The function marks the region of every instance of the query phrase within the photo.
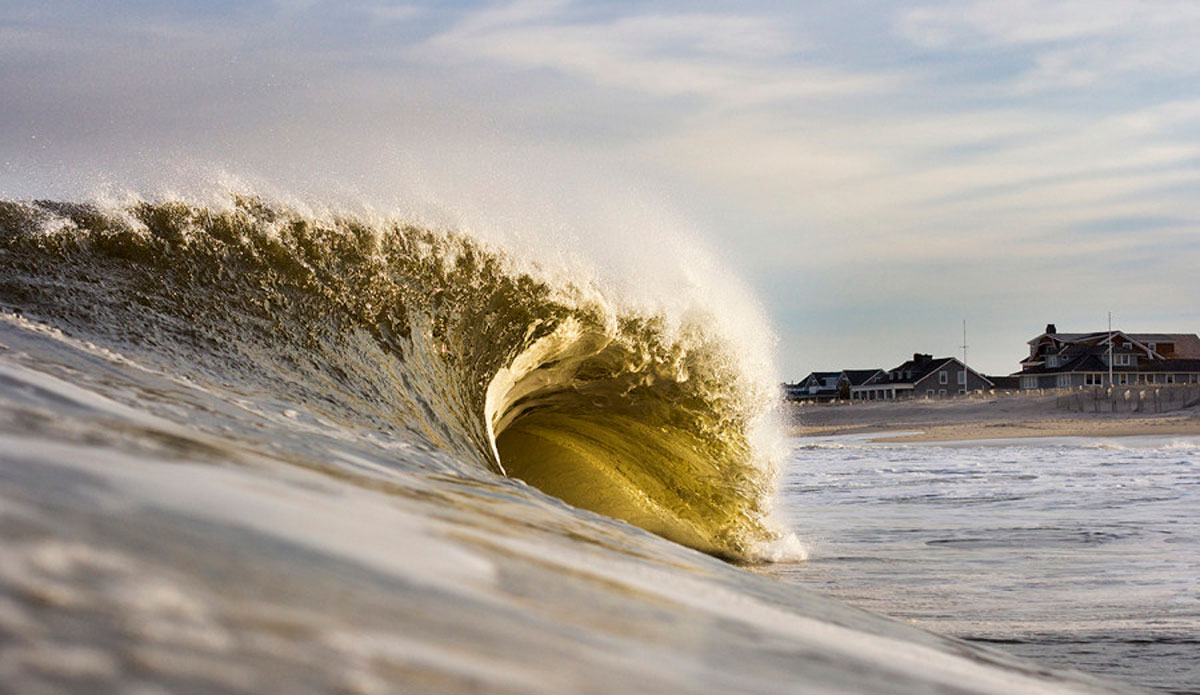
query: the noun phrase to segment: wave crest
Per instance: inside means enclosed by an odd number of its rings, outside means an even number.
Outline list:
[[[113,208],[69,202],[0,202],[0,300],[39,320],[136,353],[139,359],[244,393],[301,404],[344,426],[375,430],[442,450],[447,468],[473,476],[488,470],[517,477],[578,507],[619,518],[663,536],[719,556],[751,560],[775,535],[764,522],[775,473],[750,436],[768,403],[764,386],[740,371],[734,349],[698,320],[672,321],[661,315],[613,308],[596,289],[520,271],[505,253],[464,235],[345,215],[310,215],[251,196],[235,196],[222,206],[136,200]]]

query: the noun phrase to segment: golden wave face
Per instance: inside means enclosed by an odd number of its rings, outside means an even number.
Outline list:
[[[117,208],[65,203],[0,201],[0,302],[37,320],[125,350],[138,350],[141,358],[198,379],[231,382],[252,393],[298,401],[345,427],[367,429],[444,452],[445,467],[462,475],[508,474],[580,508],[620,519],[680,543],[723,557],[747,559],[772,535],[763,522],[773,474],[750,443],[749,430],[763,410],[762,388],[737,371],[728,347],[702,325],[616,310],[594,288],[551,282],[515,269],[514,258],[462,235],[346,216],[311,216],[252,197],[235,197],[222,207],[139,201]]]
[[[723,410],[721,382],[706,366],[715,358],[696,336],[660,350],[647,350],[646,336],[657,334],[653,321],[631,323],[607,333],[566,321],[553,333],[537,341],[495,377],[489,388],[486,413],[503,470],[575,506],[620,519],[670,539],[713,554],[742,558],[752,555],[751,546],[769,536],[761,523],[768,479],[757,465],[746,437],[746,421]]]

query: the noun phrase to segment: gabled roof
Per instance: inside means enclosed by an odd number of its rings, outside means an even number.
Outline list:
[[[1043,333],[1026,342],[1027,344],[1032,345],[1040,341],[1044,338],[1049,338],[1056,341],[1065,343],[1074,342],[1093,334],[1081,333]]]
[[[892,380],[897,383],[915,383],[945,365],[949,361],[956,359],[952,357],[935,358],[929,357],[909,360],[889,371],[893,373],[900,372],[900,377]],[[911,372],[911,377],[907,377],[903,374]]]
[[[1200,338],[1197,334],[1177,333],[1132,333],[1118,330],[1087,333],[1043,333],[1026,342],[1033,346],[1045,339],[1049,339],[1065,347],[1081,344],[1088,345],[1106,345],[1111,337],[1121,337],[1136,344],[1148,352],[1150,343],[1173,343],[1173,355],[1182,358],[1200,359]],[[1159,358],[1163,356],[1155,351],[1154,356]]]
[[[1105,371],[1108,369],[1107,364],[1096,355],[1091,354],[1075,358],[1064,366],[1059,368],[1059,372],[1086,372]]]
[[[805,384],[811,381],[815,381],[822,385],[829,380],[833,380],[839,377],[840,372],[812,372],[798,383]]]
[[[884,370],[877,369],[844,370],[840,373],[845,376],[849,382],[851,386],[860,386],[864,384],[877,374]]]
[[[1200,336],[1193,334],[1149,333],[1144,334],[1128,334],[1134,339],[1143,343],[1174,343],[1174,354],[1183,359],[1200,359]]]
[[[926,378],[934,372],[943,368],[948,364],[953,363],[959,366],[964,365],[957,357],[945,357],[937,358],[921,356],[921,359],[909,360],[890,371],[890,373],[901,373],[900,377],[891,379],[891,383],[905,383],[914,384]],[[966,365],[967,370],[972,374],[988,383],[993,384],[990,378]],[[906,378],[903,373],[911,371],[911,378]]]

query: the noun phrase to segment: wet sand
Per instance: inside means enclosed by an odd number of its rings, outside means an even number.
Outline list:
[[[791,434],[798,436],[823,436],[868,433],[880,433],[879,441],[956,441],[1007,438],[1079,436],[1098,437],[1121,436],[1200,435],[1200,411],[1194,408],[1159,414],[1127,413],[1075,413],[1056,408],[1056,396],[1035,396],[1011,395],[977,398],[875,402],[847,405],[789,405],[792,417]],[[912,433],[897,436],[887,433]]]

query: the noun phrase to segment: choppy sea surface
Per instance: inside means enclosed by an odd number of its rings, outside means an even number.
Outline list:
[[[329,211],[311,213],[244,194],[213,204],[135,198],[118,204],[0,200],[0,692],[41,694],[375,693],[1124,693],[1132,687],[1018,658],[1005,651],[937,634],[848,605],[802,585],[749,571],[770,560],[826,591],[854,580],[824,553],[806,568],[802,541],[770,515],[779,469],[769,423],[775,388],[730,311],[714,305],[712,291],[633,304],[582,275],[565,276],[463,233]],[[837,449],[790,469],[790,507],[809,520],[796,528],[824,539],[821,550],[861,539],[854,527],[820,526],[838,505],[836,482],[853,459]],[[863,518],[885,508],[876,492],[860,501]],[[906,576],[896,570],[880,584],[907,593]],[[875,563],[897,548],[865,549]],[[880,578],[866,562],[860,586]]]
[[[787,469],[784,496],[795,526],[812,544],[808,563],[772,566],[770,573],[856,605],[949,635],[987,644],[1058,667],[1074,668],[1176,693],[1200,693],[1200,437],[1051,438],[946,444],[872,444],[861,437],[797,438]]]

